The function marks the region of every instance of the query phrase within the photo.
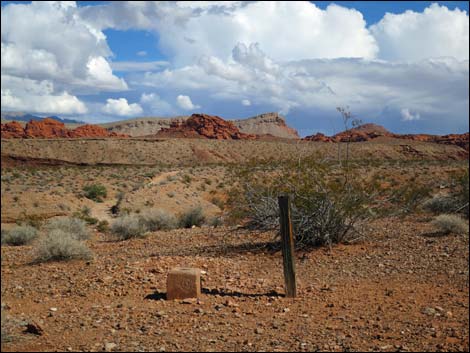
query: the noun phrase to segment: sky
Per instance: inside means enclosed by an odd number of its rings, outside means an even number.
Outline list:
[[[424,1],[252,2],[226,1],[172,2],[50,1],[46,2],[1,1],[1,111],[22,111],[42,116],[53,115],[95,123],[149,116],[161,117],[205,113],[229,119],[245,118],[266,112],[278,112],[303,136],[320,132],[331,135],[344,129],[337,107],[345,107],[357,118],[366,123],[377,123],[396,133],[421,133],[442,134],[467,132],[469,128],[469,31],[468,1],[430,2]]]

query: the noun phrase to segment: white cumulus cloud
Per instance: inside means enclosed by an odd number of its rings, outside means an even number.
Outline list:
[[[29,80],[30,85],[41,86],[41,82],[47,81],[52,84],[55,90],[46,101],[50,103],[38,103],[33,111],[38,112],[42,109],[58,108],[57,113],[67,111],[73,111],[77,113],[86,111],[83,105],[74,95],[82,93],[95,93],[103,90],[110,91],[128,90],[125,80],[114,75],[106,58],[113,54],[108,47],[104,33],[83,20],[79,15],[75,2],[38,2],[27,4],[17,4],[13,3],[2,6],[1,17],[1,75]],[[2,81],[2,89],[9,92],[8,97],[14,97],[19,109],[31,111],[26,91],[15,85],[8,87]],[[36,99],[31,95],[31,101]]]
[[[243,99],[241,102],[243,106],[251,106],[251,101],[247,99]]]
[[[140,105],[136,103],[128,104],[127,99],[123,98],[117,99],[107,99],[107,103],[102,109],[103,112],[107,114],[121,116],[134,116],[142,113],[143,111]]]
[[[467,13],[458,9],[450,10],[444,5],[433,3],[421,13],[409,10],[400,14],[387,13],[379,22],[370,28],[379,46],[379,58],[387,60],[420,60],[433,57],[450,56],[462,60],[469,60],[469,18]]]
[[[188,110],[192,110],[202,108],[198,105],[194,105],[191,100],[189,96],[183,95],[178,95],[176,100],[177,104],[181,109]]]

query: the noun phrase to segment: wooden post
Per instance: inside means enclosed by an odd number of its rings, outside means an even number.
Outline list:
[[[283,259],[284,275],[285,281],[286,297],[290,297],[292,298],[296,297],[296,283],[295,274],[294,251],[294,247],[293,232],[290,213],[290,202],[288,196],[279,196],[278,200],[280,211],[280,219],[281,241]]]

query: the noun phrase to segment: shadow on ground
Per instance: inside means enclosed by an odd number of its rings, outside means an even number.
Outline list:
[[[277,292],[273,290],[266,293],[245,293],[234,291],[226,291],[222,289],[212,289],[202,288],[200,293],[207,295],[213,295],[213,296],[217,295],[223,297],[244,297],[248,298],[261,297],[284,297],[285,295]],[[154,293],[146,295],[144,299],[155,300],[166,300],[166,293],[164,292],[155,291]]]

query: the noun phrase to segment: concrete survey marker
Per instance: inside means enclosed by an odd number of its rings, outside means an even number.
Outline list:
[[[200,297],[201,293],[201,286],[200,282],[201,274],[201,270],[196,268],[177,267],[171,270],[167,277],[167,299],[170,300],[175,299],[196,298]]]

